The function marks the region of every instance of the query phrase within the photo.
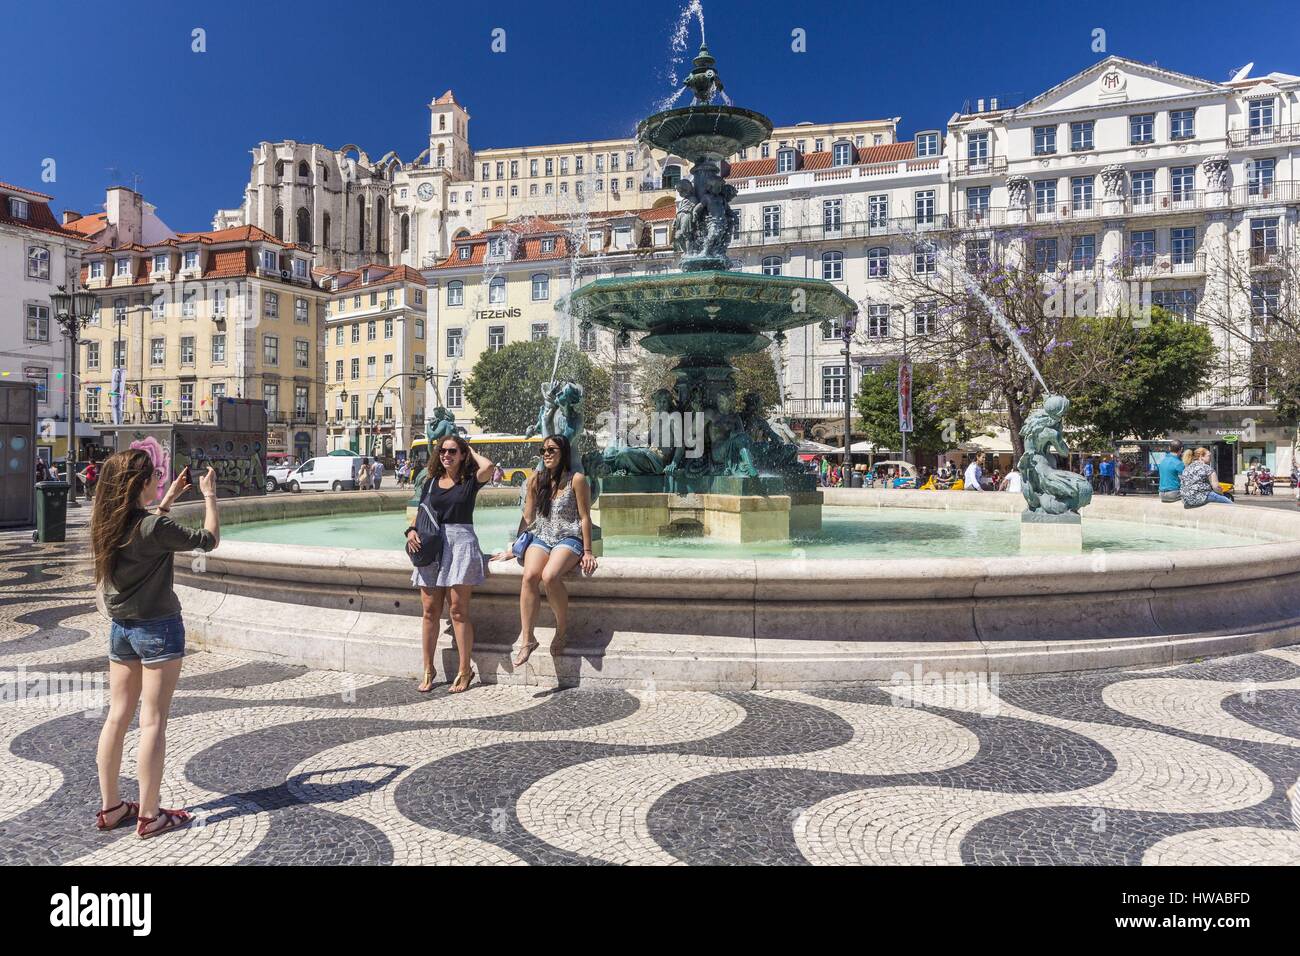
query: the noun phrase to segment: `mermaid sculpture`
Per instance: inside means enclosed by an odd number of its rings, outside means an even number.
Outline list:
[[[544,438],[554,435],[562,435],[569,440],[571,449],[571,469],[576,473],[583,472],[585,467],[578,446],[578,440],[582,433],[584,421],[579,405],[583,395],[583,390],[580,384],[569,382],[552,382],[542,386],[543,403],[536,423],[525,432],[525,437],[539,435]]]
[[[1031,412],[1021,430],[1025,448],[1018,465],[1022,478],[1022,491],[1031,512],[1052,515],[1076,514],[1091,501],[1092,490],[1087,480],[1079,475],[1055,468],[1058,455],[1068,456],[1069,452],[1062,430],[1062,420],[1070,404],[1064,396],[1048,395],[1040,409]]]
[[[453,435],[463,435],[467,432],[464,427],[455,424],[455,415],[441,405],[433,409],[431,416],[426,422],[425,435],[429,456],[424,465],[416,475],[413,484],[416,499],[422,497],[423,487],[428,478],[429,468],[438,447],[444,438]]]

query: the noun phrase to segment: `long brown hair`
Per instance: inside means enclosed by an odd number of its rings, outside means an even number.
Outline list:
[[[464,438],[457,434],[451,434],[443,437],[431,451],[433,457],[430,464],[431,475],[430,482],[436,482],[448,474],[441,460],[440,452],[448,440],[453,441],[461,451],[461,466],[459,472],[452,476],[457,483],[472,479],[477,469],[470,454],[469,445]]]
[[[135,449],[115,453],[104,462],[98,478],[92,515],[91,540],[95,580],[97,584],[110,583],[118,551],[130,535],[142,510],[139,502],[146,485],[152,479],[155,469],[152,459],[145,450]]]
[[[543,517],[549,517],[552,502],[556,493],[563,484],[566,476],[571,470],[571,444],[565,435],[555,434],[545,438],[542,444],[543,449],[549,441],[559,446],[559,464],[553,471],[545,466],[545,458],[541,469],[533,474],[532,478],[535,503],[538,511]]]

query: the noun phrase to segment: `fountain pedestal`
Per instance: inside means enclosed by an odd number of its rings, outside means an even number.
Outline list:
[[[798,492],[779,494],[689,493],[661,492],[602,493],[597,503],[600,525],[611,535],[657,537],[683,537],[706,536],[712,539],[738,543],[785,540],[819,531],[821,524],[821,497],[819,492]]]
[[[1022,554],[1081,554],[1083,550],[1081,518],[1076,512],[1054,515],[1038,512],[1027,511],[1021,514],[1020,535],[1020,550]]]

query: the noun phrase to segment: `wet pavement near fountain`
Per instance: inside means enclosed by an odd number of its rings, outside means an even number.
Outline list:
[[[85,509],[75,515],[67,545],[32,545],[29,532],[0,532],[0,671],[8,682],[21,667],[28,698],[0,700],[0,863],[189,864],[649,863],[1252,864],[1300,863],[1300,646],[1161,668],[993,680],[982,687],[953,681],[803,692],[715,693],[563,690],[477,685],[465,695],[417,694],[415,683],[199,653],[187,657],[169,728],[164,803],[197,811],[202,824],[150,842],[96,829],[95,741],[103,718],[67,683],[83,673],[92,694],[104,681],[107,625],[96,613],[86,568]],[[124,771],[134,768],[136,734],[128,734]]]

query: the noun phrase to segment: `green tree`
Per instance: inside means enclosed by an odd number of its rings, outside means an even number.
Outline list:
[[[939,371],[932,365],[914,364],[912,370],[913,431],[908,435],[909,455],[914,449],[918,454],[933,455],[945,451],[966,438],[967,430],[962,416],[960,398],[948,392]],[[902,437],[898,427],[898,364],[896,360],[883,365],[877,373],[864,375],[855,399],[855,410],[860,419],[856,426],[874,445],[894,450],[901,449]]]
[[[1066,423],[1077,432],[1084,447],[1105,448],[1124,438],[1153,439],[1188,426],[1191,418],[1183,406],[1197,393],[1209,385],[1216,363],[1216,351],[1210,331],[1205,325],[1183,321],[1153,307],[1149,325],[1122,317],[1097,319],[1074,330],[1077,345],[1090,348],[1089,338],[1107,342],[1106,349],[1117,349],[1117,358],[1105,374],[1077,386],[1068,397],[1072,403]]]
[[[465,386],[465,396],[476,410],[478,423],[486,431],[522,434],[536,422],[542,402],[542,386],[550,382],[557,339],[510,343],[497,352],[485,352],[472,368]],[[581,407],[587,427],[593,427],[598,415],[609,410],[611,386],[610,374],[595,365],[571,343],[562,343],[556,379],[579,383],[585,391]]]

